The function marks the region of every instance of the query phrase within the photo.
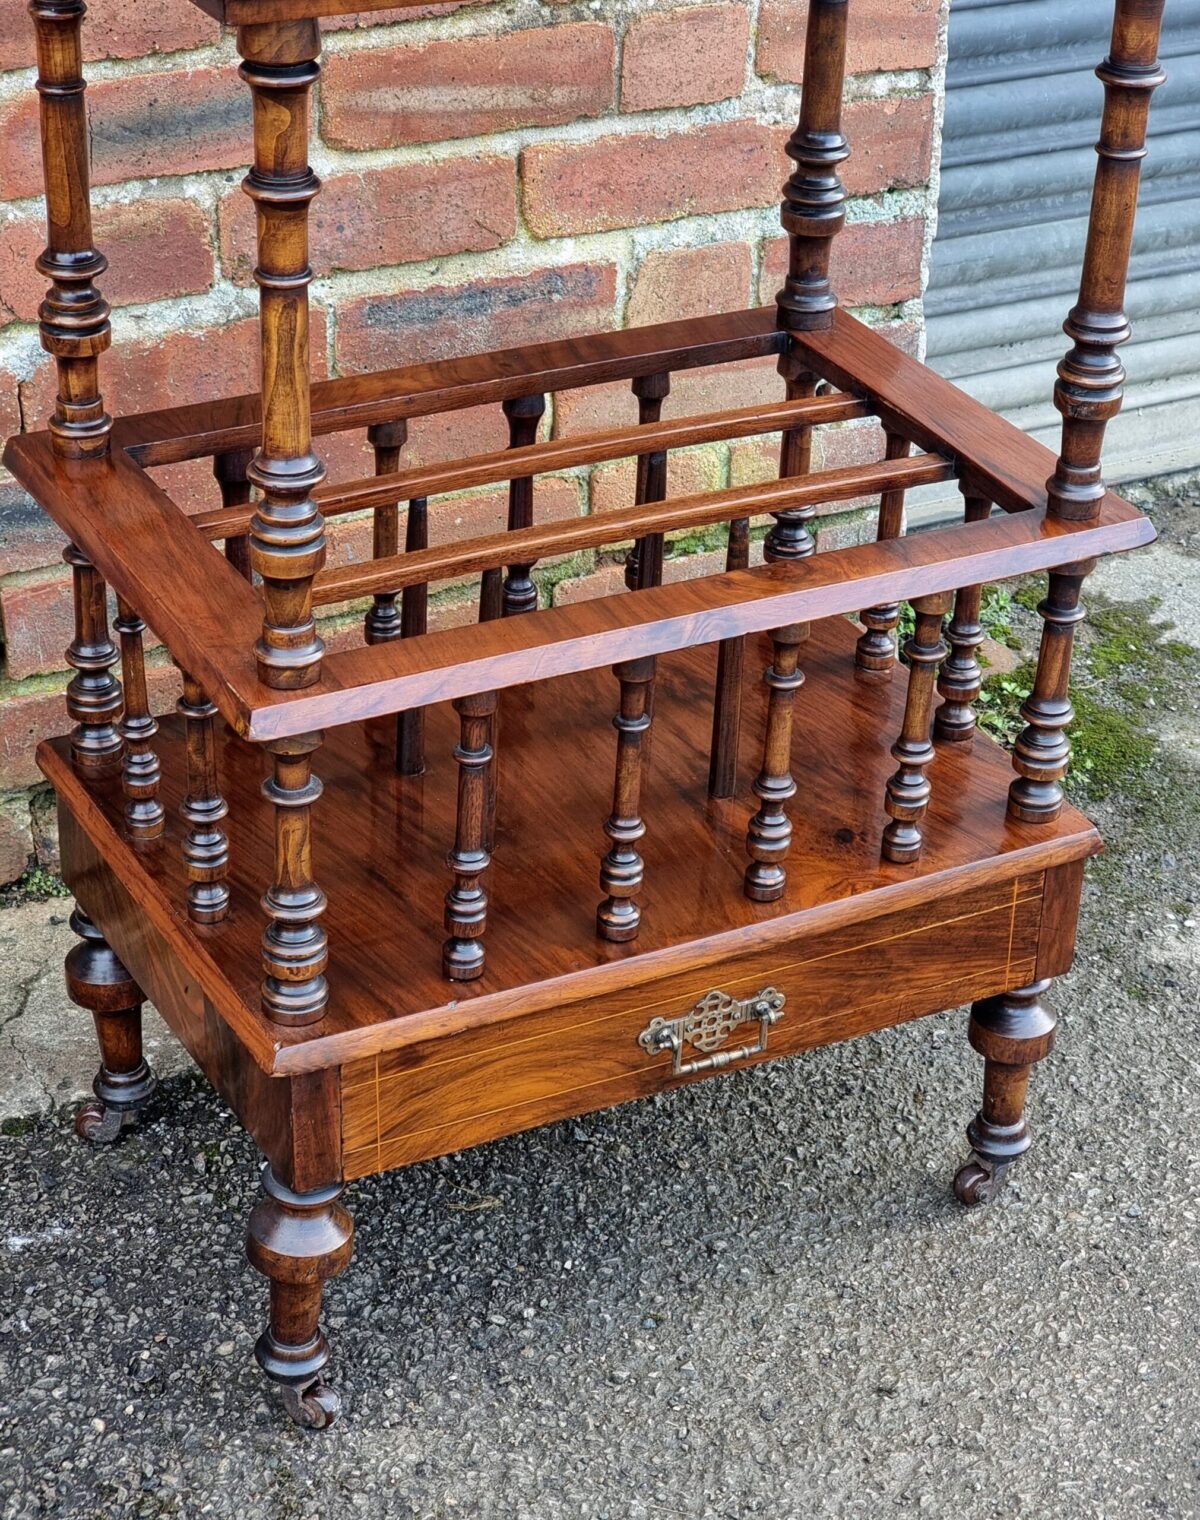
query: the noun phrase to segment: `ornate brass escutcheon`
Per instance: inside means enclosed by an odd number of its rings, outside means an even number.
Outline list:
[[[785,995],[770,986],[748,998],[739,1000],[718,989],[711,990],[685,1014],[673,1019],[655,1017],[638,1037],[638,1043],[653,1055],[670,1049],[673,1054],[673,1075],[680,1076],[722,1069],[737,1061],[757,1055],[766,1049],[769,1029],[784,1015]],[[719,1049],[738,1027],[756,1021],[759,1025],[758,1043],[730,1049]],[[705,1053],[703,1058],[685,1062],[682,1057],[685,1044]]]

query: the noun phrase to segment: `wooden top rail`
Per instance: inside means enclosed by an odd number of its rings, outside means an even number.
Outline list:
[[[602,431],[474,456],[460,460],[324,486],[313,495],[325,517],[552,472],[655,451],[771,433],[800,423],[815,426],[869,416],[867,404],[844,392],[830,395]],[[200,530],[215,540],[249,530],[253,505],[204,512],[193,519]]]
[[[773,306],[592,335],[317,382],[311,389],[313,434],[328,434],[386,422],[652,374],[736,362],[779,353],[787,343]],[[123,417],[114,421],[113,442],[144,465],[162,465],[258,446],[261,429],[261,399],[257,393]]]
[[[858,612],[862,608],[1006,578],[1140,546],[1154,540],[1154,527],[1135,508],[1109,493],[1095,521],[1070,523],[1049,518],[1044,507],[814,556],[607,597],[530,614],[327,655],[320,683],[297,693],[257,690],[258,704],[244,708],[239,728],[251,740],[266,741],[446,700],[801,622]]]
[[[358,596],[475,573],[507,563],[531,564],[550,555],[566,554],[655,533],[694,528],[783,509],[872,496],[889,489],[905,489],[953,478],[954,465],[939,456],[926,454],[900,460],[887,461],[639,505],[487,536],[465,544],[450,544],[320,573],[314,584],[314,604],[327,606]]]
[[[1068,523],[1047,519],[1044,490],[1025,484],[1024,511],[821,555],[790,565],[770,565],[421,636],[326,655],[319,684],[297,692],[271,691],[257,680],[253,650],[263,615],[261,598],[136,463],[118,449],[97,461],[56,459],[46,433],[14,436],[5,450],[5,462],[197,680],[237,732],[256,741],[281,738],[450,698],[783,625],[1021,574],[1140,546],[1154,539],[1152,523],[1110,492],[1094,522]],[[1050,451],[1003,423],[1018,462],[1045,479]]]

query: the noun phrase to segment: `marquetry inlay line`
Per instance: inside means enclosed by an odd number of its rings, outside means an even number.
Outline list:
[[[661,1071],[665,1077],[670,1072],[661,1061],[641,1065],[586,1083],[574,1085],[539,1094],[534,1098],[462,1114],[449,1121],[387,1135],[387,1152],[395,1150],[402,1142],[525,1108],[538,1107],[575,1093],[627,1082],[647,1072]],[[344,1171],[348,1178],[366,1174],[353,1169],[356,1158],[374,1153],[377,1169],[384,1170],[388,1166],[382,1135],[377,1132],[375,1140],[346,1152]],[[997,964],[940,983],[945,990],[977,984],[980,980],[1012,972],[1012,963]],[[867,1011],[882,1007],[895,1007],[894,996],[884,995],[855,1004],[855,1011]],[[1018,962],[1016,970],[1021,977],[1032,977],[1035,961]],[[902,1020],[920,1015],[901,1012]],[[765,1052],[768,1060],[772,1052]]]
[[[1011,959],[1016,907],[1021,904],[1041,900],[1043,876],[1038,876],[1036,889],[1016,897],[1021,881],[1014,882],[1014,897],[1010,904],[995,904],[969,913],[957,915],[813,956],[779,964],[763,971],[761,976],[772,979],[799,968],[948,927],[952,925],[999,913],[1010,912],[1009,959]],[[649,1012],[655,1008],[678,1002],[682,994],[676,994],[644,1004],[623,1007],[619,1012],[605,1014],[555,1030],[555,1038],[560,1039],[572,1033]],[[448,1057],[442,1060],[422,1063],[421,1070],[426,1071],[477,1059],[478,1053]],[[504,1048],[510,1050],[545,1038],[545,1032],[518,1038],[506,1038]],[[347,1094],[378,1080],[377,1076],[356,1081],[343,1075],[342,1091]],[[760,973],[747,971],[742,976],[753,979]],[[378,1063],[378,1055],[370,1059]]]
[[[1020,884],[1019,879],[1013,881],[1013,891],[1010,915],[1008,947],[1007,954],[1008,971],[1011,972],[1011,967],[1014,939],[1016,928],[1016,912],[1019,900],[1018,891]]]

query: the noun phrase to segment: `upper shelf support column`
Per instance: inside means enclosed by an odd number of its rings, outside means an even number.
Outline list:
[[[807,25],[803,91],[798,125],[785,150],[796,167],[785,185],[781,219],[790,243],[788,275],[777,297],[781,326],[791,331],[809,331],[829,328],[837,301],[828,276],[832,241],[845,223],[846,192],[838,171],[851,151],[841,129],[849,0],[810,0]]]
[[[1079,299],[1063,326],[1073,345],[1059,366],[1053,401],[1063,417],[1061,453],[1054,473],[1047,483],[1049,512],[1060,519],[1087,520],[1097,516],[1105,490],[1101,474],[1101,455],[1106,424],[1121,410],[1125,371],[1115,351],[1132,333],[1123,308],[1151,95],[1166,77],[1156,58],[1165,0],[1117,0],[1110,54],[1096,71],[1105,87],[1105,101]]]
[[[256,206],[262,364],[262,442],[247,475],[263,494],[251,524],[251,561],[263,579],[266,607],[261,638],[255,648],[260,679],[269,687],[285,689],[308,687],[319,678],[324,645],[317,633],[312,608],[312,580],[326,560],[324,521],[311,495],[326,473],[312,446],[310,400],[308,211],[321,185],[308,163],[310,92],[319,75],[320,34],[315,19],[285,23],[249,25],[237,29],[242,77],[251,88],[254,107],[254,164],[243,185]]]
[[[36,262],[37,270],[52,282],[39,309],[40,344],[55,360],[58,384],[54,415],[48,423],[57,454],[78,459],[107,453],[112,423],[105,411],[99,385],[99,356],[111,345],[109,306],[93,282],[107,270],[107,260],[93,247],[87,122],[82,67],[81,23],[86,10],[83,0],[31,0],[29,9],[36,31],[42,153],[47,219],[47,247]]]

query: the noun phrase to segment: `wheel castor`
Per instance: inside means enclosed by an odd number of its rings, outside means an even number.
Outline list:
[[[92,1144],[108,1144],[116,1140],[126,1125],[132,1123],[134,1116],[132,1111],[115,1110],[96,1098],[82,1105],[75,1115],[75,1130],[78,1137]]]
[[[972,1154],[955,1175],[953,1184],[955,1194],[961,1204],[969,1207],[991,1202],[1004,1190],[1011,1169],[1010,1165],[992,1164]]]
[[[282,1384],[281,1390],[285,1407],[291,1419],[302,1428],[314,1430],[327,1429],[335,1423],[341,1413],[342,1403],[340,1396],[332,1386],[318,1379],[305,1386]]]

